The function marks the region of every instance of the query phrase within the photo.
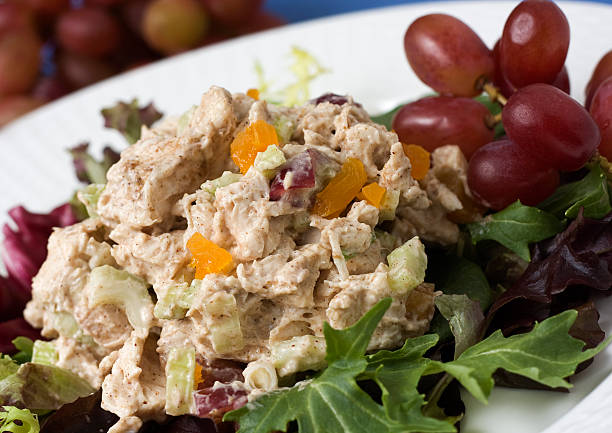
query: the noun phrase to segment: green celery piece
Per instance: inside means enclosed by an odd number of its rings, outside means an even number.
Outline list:
[[[501,211],[488,216],[482,222],[471,223],[467,225],[474,243],[487,239],[496,241],[513,251],[524,260],[530,261],[530,253],[528,245],[551,237],[560,232],[564,229],[564,223],[560,221],[553,215],[537,208],[523,205],[518,201]]]
[[[468,348],[480,341],[482,328],[484,321],[484,316],[479,302],[472,300],[465,294],[459,295],[448,295],[444,294],[435,298],[435,304],[442,315],[448,321],[451,330],[455,338],[455,359]]]
[[[364,354],[374,330],[391,303],[391,299],[388,298],[380,302],[354,325],[344,330],[336,330],[325,324],[324,329],[327,345],[327,356],[328,368],[312,381],[297,384],[293,388],[280,390],[268,393],[240,409],[227,413],[223,420],[237,421],[240,426],[239,432],[264,433],[275,430],[286,431],[287,425],[291,420],[297,420],[300,433],[336,433],[361,432],[368,433],[381,431],[388,432],[405,432],[416,431],[406,424],[388,417],[386,409],[377,403],[357,385],[356,378],[367,369],[367,362]]]
[[[385,193],[382,201],[380,205],[379,216],[379,222],[395,219],[396,210],[399,203],[400,195],[400,191],[388,189]]]
[[[154,316],[159,319],[180,319],[184,318],[192,303],[195,294],[201,284],[201,280],[193,280],[192,284],[188,285],[186,282],[174,284],[175,285],[170,286],[166,293],[159,297],[154,308]]]
[[[388,280],[391,290],[398,293],[405,293],[412,290],[424,281],[427,264],[427,259],[424,246],[418,237],[414,237],[400,247],[395,249],[386,257],[389,264]]]
[[[577,316],[576,310],[568,310],[536,324],[531,332],[505,337],[499,329],[482,341],[465,350],[456,360],[446,363],[431,361],[429,369],[425,374],[433,374],[445,371],[457,379],[476,399],[485,404],[494,384],[493,373],[500,368],[512,373],[518,374],[553,388],[559,387],[568,388],[573,386],[564,379],[573,374],[579,364],[593,357],[610,343],[610,337],[595,348],[583,351],[584,342],[571,337],[568,333]]]
[[[281,115],[272,123],[275,129],[279,140],[281,144],[285,144],[291,141],[291,138],[296,128],[295,124],[291,119],[286,116]]]
[[[170,349],[166,366],[166,401],[165,410],[167,414],[175,416],[187,414],[191,413],[194,405],[193,396],[196,363],[195,356],[195,349],[191,347],[178,348],[174,347]]]
[[[376,123],[380,124],[386,127],[390,132],[392,129],[392,123],[394,115],[406,104],[401,104],[389,111],[375,116],[371,116],[371,120]]]
[[[230,171],[224,171],[222,175],[218,178],[204,182],[201,186],[202,190],[206,191],[214,197],[217,189],[225,187],[233,183],[240,181],[242,177],[242,175],[238,173],[234,173]]]
[[[152,319],[153,303],[148,291],[147,284],[141,279],[131,274],[124,270],[119,270],[108,265],[105,265],[94,268],[90,273],[85,290],[91,294],[89,301],[90,308],[102,304],[110,304],[119,306],[125,310],[128,320],[135,329],[149,329]]]
[[[29,409],[20,409],[14,406],[3,406],[0,410],[0,432],[5,433],[40,433],[40,427],[37,416],[36,414],[32,414]]]
[[[403,347],[393,352],[382,350],[367,357],[368,363],[367,369],[362,378],[375,380],[382,390],[382,402],[390,419],[397,420],[408,426],[408,431],[413,431],[439,433],[456,431],[452,423],[425,416],[422,412],[422,408],[425,403],[424,396],[417,391],[417,386],[422,376],[428,367],[430,360],[424,357],[425,352],[436,345],[438,339],[437,335],[430,334],[419,337],[407,339]]]
[[[6,404],[27,407],[32,410],[55,410],[67,403],[73,402],[78,398],[92,394],[96,390],[88,382],[69,371],[55,366],[35,363],[26,363],[19,366],[6,356],[0,359],[0,400]]]
[[[12,340],[12,343],[19,352],[15,354],[12,357],[13,360],[20,364],[31,361],[32,357],[33,349],[34,342],[30,339],[26,337],[20,336]]]
[[[257,154],[254,163],[254,167],[268,178],[271,179],[275,174],[277,169],[285,163],[286,159],[284,154],[278,146],[273,144],[268,146],[266,150]]]
[[[36,340],[33,345],[32,362],[42,364],[54,365],[57,362],[58,356],[56,349],[52,342],[40,340]]]
[[[97,206],[100,196],[104,190],[106,185],[104,184],[90,184],[76,193],[79,201],[85,206],[87,213],[90,217],[98,217]]]
[[[560,187],[549,197],[538,205],[538,207],[560,218],[576,218],[581,207],[584,209],[584,216],[586,217],[598,219],[602,218],[612,210],[610,193],[606,175],[599,164],[595,164],[590,168],[590,172],[582,179],[578,181],[566,184]]]
[[[324,339],[310,335],[297,336],[287,340],[275,343],[271,345],[271,358],[279,376],[283,377],[299,371],[316,370],[320,370],[326,366],[325,359],[325,343]]]
[[[193,105],[186,111],[180,116],[177,122],[177,135],[181,135],[189,125],[192,118],[198,106],[194,105]]]
[[[209,337],[214,349],[216,353],[226,353],[242,349],[244,345],[243,335],[240,324],[239,313],[235,297],[231,294],[226,292],[217,292],[210,297],[205,304],[206,321],[209,329]]]

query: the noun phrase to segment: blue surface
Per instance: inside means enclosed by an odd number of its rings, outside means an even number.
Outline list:
[[[296,22],[336,14],[379,7],[413,3],[417,1],[405,0],[266,0],[265,5],[265,9],[282,16],[290,22]],[[602,3],[612,4],[612,0],[596,0],[597,2]]]

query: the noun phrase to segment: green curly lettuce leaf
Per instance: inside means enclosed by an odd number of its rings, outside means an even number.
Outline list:
[[[526,206],[517,201],[501,211],[488,216],[482,221],[468,224],[467,227],[474,243],[484,240],[495,240],[514,252],[524,260],[530,261],[529,244],[549,238],[560,232],[564,229],[564,223],[558,220],[554,215],[534,207]]]

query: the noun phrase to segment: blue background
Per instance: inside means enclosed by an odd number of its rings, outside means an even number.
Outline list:
[[[266,0],[265,5],[265,9],[275,13],[285,18],[290,22],[302,21],[319,17],[347,12],[379,7],[413,3],[417,1],[403,0]],[[612,0],[600,0],[599,3],[603,3],[612,4]]]

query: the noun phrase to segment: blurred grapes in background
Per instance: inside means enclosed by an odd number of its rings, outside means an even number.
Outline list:
[[[414,2],[414,0],[0,0],[0,127],[17,117],[45,103],[118,73],[145,65],[165,57],[239,36],[294,22],[345,12]],[[612,0],[599,0],[608,3]]]
[[[162,58],[235,37],[282,25],[287,22],[283,17],[263,9],[264,0],[0,0],[0,127],[17,117],[47,102],[121,72],[142,66]]]

